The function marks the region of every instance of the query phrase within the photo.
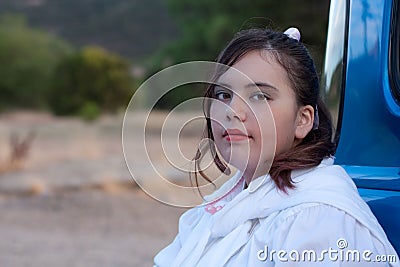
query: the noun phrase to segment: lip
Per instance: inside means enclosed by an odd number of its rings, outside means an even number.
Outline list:
[[[225,140],[229,142],[236,141],[241,141],[246,140],[252,138],[250,135],[248,135],[242,131],[237,129],[226,129],[223,134],[222,136]]]

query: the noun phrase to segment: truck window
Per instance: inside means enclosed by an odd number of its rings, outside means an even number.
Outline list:
[[[397,103],[400,104],[400,45],[400,30],[399,5],[400,1],[394,1],[392,10],[391,19],[390,41],[389,54],[389,77],[391,85],[391,90],[394,97]]]

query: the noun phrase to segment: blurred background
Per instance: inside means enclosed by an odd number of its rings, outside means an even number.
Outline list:
[[[33,0],[0,0],[0,236],[0,266],[151,266],[153,256],[176,236],[179,216],[185,209],[168,206],[156,201],[141,191],[131,178],[124,161],[121,143],[121,131],[124,112],[131,97],[142,82],[158,71],[177,63],[198,60],[214,60],[236,31],[252,27],[268,27],[282,31],[291,26],[297,26],[302,33],[302,39],[314,57],[319,73],[322,69],[329,9],[329,0],[309,0],[300,2],[293,0],[220,0]],[[161,99],[156,106],[160,117],[182,101],[198,95],[197,90],[174,90]],[[189,131],[184,142],[196,144],[198,131]],[[153,127],[161,127],[162,120],[155,120]],[[156,131],[150,138],[160,139]],[[137,155],[137,160],[141,161],[144,155]]]

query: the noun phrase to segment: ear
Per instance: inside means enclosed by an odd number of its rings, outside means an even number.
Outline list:
[[[306,136],[311,130],[313,126],[314,116],[314,109],[311,105],[307,105],[299,108],[298,114],[297,123],[295,134],[296,139],[302,139],[306,137]]]

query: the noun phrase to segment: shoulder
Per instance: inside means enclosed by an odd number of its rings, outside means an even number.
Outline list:
[[[325,230],[330,227],[335,231],[341,232],[346,227],[347,223],[355,224],[356,220],[345,212],[332,206],[325,204],[308,202],[310,203],[304,203],[281,210],[277,211],[269,216],[260,220],[260,229],[267,230],[269,235],[279,236],[282,239],[287,239],[290,235],[294,233],[298,236],[303,234],[308,235],[315,233],[319,235],[326,232],[326,231],[319,232],[319,227]],[[331,236],[332,232],[329,233]]]
[[[323,161],[319,166],[306,170],[296,170],[292,171],[291,178],[297,187],[301,189],[316,188],[322,188],[334,186],[339,188],[345,187],[353,191],[357,191],[356,187],[354,183],[351,178],[343,168],[343,167],[339,165],[327,164]]]
[[[305,203],[294,206],[281,211],[274,215],[274,222],[272,226],[275,230],[279,230],[286,233],[294,231],[308,235],[312,233],[316,233],[321,237],[323,233],[327,233],[331,236],[334,235],[333,232],[343,233],[351,226],[359,225],[360,224],[355,218],[344,211],[328,204],[320,203],[311,203]],[[330,232],[325,230],[330,229]]]
[[[306,170],[298,170],[292,171],[291,178],[295,186],[296,187],[288,192],[291,197],[300,196],[305,199],[316,197],[320,199],[324,199],[332,202],[333,206],[338,197],[343,201],[352,202],[354,198],[359,203],[361,199],[356,186],[351,178],[341,166],[337,165],[333,165],[333,159],[329,158],[322,161],[317,167]],[[330,204],[329,202],[324,204]]]

